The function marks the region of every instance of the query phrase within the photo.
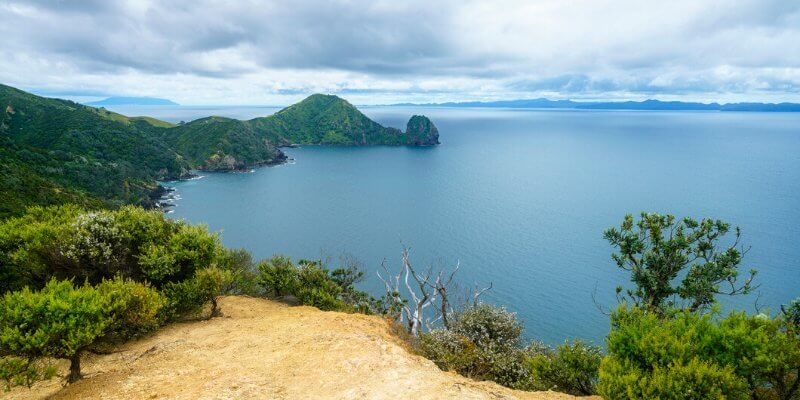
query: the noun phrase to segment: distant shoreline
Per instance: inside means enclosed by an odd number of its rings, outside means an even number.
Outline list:
[[[657,111],[710,111],[733,112],[800,112],[800,103],[766,103],[752,102],[730,103],[709,103],[653,100],[637,101],[602,102],[580,102],[569,100],[552,100],[540,98],[536,99],[508,100],[485,102],[455,102],[433,103],[399,103],[385,105],[390,106],[436,107],[453,108],[500,108],[545,109],[572,110],[604,110]]]

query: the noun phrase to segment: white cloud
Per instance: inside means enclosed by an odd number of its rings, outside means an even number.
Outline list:
[[[8,1],[0,2],[0,82],[51,94],[59,91],[167,97],[186,104],[285,104],[312,92],[339,92],[358,103],[487,99],[547,96],[565,98],[648,98],[731,101],[735,100],[800,101],[800,3],[780,0],[702,1],[678,0],[667,2],[626,0],[524,1],[311,1],[275,2],[257,1],[217,2],[206,0],[160,2],[154,1]]]

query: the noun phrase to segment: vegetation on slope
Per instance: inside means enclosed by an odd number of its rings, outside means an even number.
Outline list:
[[[0,193],[5,197],[0,209],[0,218],[21,214],[26,206],[73,203],[91,207],[116,207],[127,204],[152,207],[159,188],[157,180],[185,178],[191,169],[231,171],[284,162],[286,157],[278,147],[292,144],[387,145],[429,145],[438,143],[438,131],[427,118],[416,116],[409,123],[408,135],[394,128],[386,128],[371,120],[346,101],[335,96],[315,95],[272,116],[246,121],[217,117],[211,117],[176,125],[149,117],[129,117],[100,108],[93,108],[70,101],[40,97],[0,84],[0,173]]]
[[[277,148],[275,144],[256,132],[247,122],[223,117],[207,117],[174,127],[160,132],[166,143],[185,157],[196,168],[215,171],[241,170],[252,166],[279,163],[285,160],[286,156]]]
[[[414,116],[409,123],[412,132],[403,132],[396,128],[384,127],[370,119],[347,101],[336,96],[330,95],[315,94],[268,117],[258,118],[249,121],[257,130],[282,145],[297,144],[360,145],[438,145],[438,131],[426,117]]]

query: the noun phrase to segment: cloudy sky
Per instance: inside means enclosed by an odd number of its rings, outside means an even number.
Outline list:
[[[165,97],[183,104],[287,104],[313,92],[337,93],[359,104],[526,98],[617,99],[649,98],[712,101],[800,101],[800,0],[653,0],[471,1],[467,0],[383,1],[143,1],[78,0],[48,1],[0,0],[0,82],[41,94],[80,99],[116,95]]]

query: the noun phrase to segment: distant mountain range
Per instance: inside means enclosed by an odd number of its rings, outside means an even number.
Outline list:
[[[528,99],[482,102],[455,102],[418,104],[414,103],[404,103],[392,104],[392,106],[421,106],[454,107],[521,108],[562,109],[626,110],[677,110],[763,112],[800,112],[800,103],[757,103],[753,102],[741,103],[726,103],[728,104],[653,100],[614,102],[578,102],[570,100],[551,100],[540,98],[538,99]]]
[[[97,101],[84,103],[85,105],[98,107],[107,106],[132,105],[162,106],[174,106],[179,104],[167,99],[148,97],[111,97]]]

